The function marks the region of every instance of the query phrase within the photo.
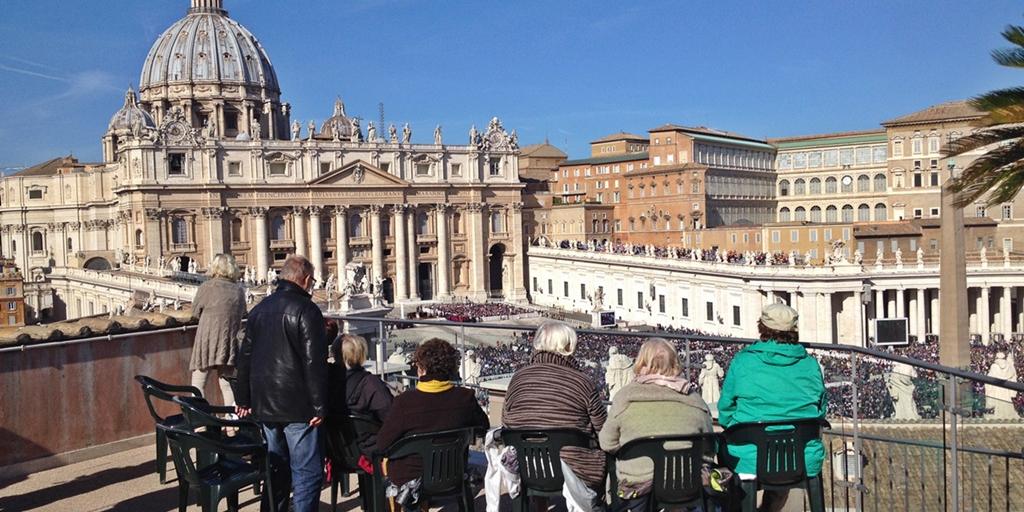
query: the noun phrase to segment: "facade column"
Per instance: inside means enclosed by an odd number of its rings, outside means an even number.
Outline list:
[[[940,314],[941,316],[939,297],[940,291],[936,289],[931,293],[930,304],[930,319],[929,334],[934,334],[938,332],[938,328],[940,324]]]
[[[1004,336],[1006,341],[1010,341],[1012,334],[1013,321],[1012,314],[1012,292],[1013,288],[1009,286],[1004,286],[1002,289],[1001,304],[1000,309],[1001,331]]]
[[[437,294],[436,299],[444,299],[450,297],[449,273],[451,266],[449,251],[449,244],[447,216],[447,211],[450,205],[446,204],[439,204],[435,206],[436,223],[437,245],[437,261],[436,270]]]
[[[522,210],[525,205],[521,202],[514,202],[511,206],[511,228],[512,246],[515,250],[512,264],[510,290],[506,290],[507,296],[513,301],[527,301],[527,291],[525,279],[525,253],[527,245],[524,241],[524,231],[522,221]]]
[[[407,233],[408,245],[407,256],[408,268],[409,298],[413,300],[419,300],[420,296],[418,288],[419,281],[418,270],[418,261],[419,247],[416,233],[417,211],[415,207],[411,207],[406,217],[406,222],[404,228]],[[396,229],[401,230],[402,228],[396,225]]]
[[[202,208],[202,214],[206,220],[209,242],[208,261],[212,261],[213,257],[218,254],[228,253],[225,244],[224,228],[223,219],[224,209],[220,207]]]
[[[166,212],[161,209],[146,208],[145,213],[146,218],[144,235],[145,239],[145,254],[151,258],[151,261],[159,261],[163,253],[162,240],[163,240],[162,225],[162,219],[166,216]],[[85,249],[81,244],[83,238],[80,236],[79,241],[78,251],[84,251]]]
[[[295,253],[302,256],[308,256],[308,250],[306,231],[306,214],[307,208],[298,206],[293,208],[293,225],[294,233],[293,240],[295,247]]]
[[[978,311],[978,321],[979,333],[981,334],[983,344],[987,346],[990,342],[991,325],[990,304],[990,294],[991,288],[987,285],[981,286],[980,301]]]
[[[853,293],[854,302],[853,315],[855,319],[854,324],[858,330],[853,339],[857,340],[857,345],[863,347],[867,347],[867,341],[864,335],[866,331],[866,308],[863,303],[864,293],[860,288]]]
[[[831,293],[822,293],[818,295],[818,305],[819,317],[817,323],[817,328],[816,339],[810,341],[822,343],[833,343],[834,319],[832,304],[832,297]]]
[[[874,302],[875,306],[875,319],[882,319],[886,318],[885,309],[885,291],[882,289],[877,289],[873,292],[875,293],[875,298]]]
[[[372,279],[373,285],[377,283],[378,279],[383,280],[384,276],[384,246],[381,228],[381,213],[382,207],[379,205],[372,205],[367,208],[370,213],[370,224],[372,251]]]
[[[905,318],[909,315],[906,314],[906,302],[905,289],[901,288],[896,290],[895,311],[895,318]]]
[[[253,219],[255,227],[255,232],[254,241],[252,249],[255,253],[255,260],[257,275],[257,281],[261,281],[265,280],[269,266],[269,250],[267,220],[267,208],[263,207],[253,207],[249,209],[249,214]]]
[[[916,315],[917,320],[915,332],[919,343],[924,343],[927,330],[926,305],[927,295],[927,290],[924,288],[918,288],[916,298]]]
[[[470,297],[475,300],[482,301],[488,299],[487,278],[486,274],[488,266],[486,245],[486,238],[483,219],[484,205],[480,203],[470,203],[466,205],[469,241],[470,263]]]
[[[314,267],[314,273],[315,279],[321,283],[325,282],[324,272],[323,249],[323,236],[321,224],[321,215],[323,211],[323,207],[319,206],[309,206],[310,220],[310,242],[311,262]]]
[[[408,299],[408,283],[407,272],[408,266],[407,255],[408,247],[406,227],[406,212],[408,209],[408,205],[402,204],[392,206],[392,215],[394,219],[394,234],[395,244],[394,248],[395,260],[395,277],[394,281],[395,301],[404,300]]]
[[[335,252],[335,256],[337,264],[337,270],[336,274],[339,285],[339,291],[347,282],[347,275],[345,268],[349,261],[348,227],[347,206],[337,206],[335,209],[335,229],[336,233],[335,238],[336,245]]]

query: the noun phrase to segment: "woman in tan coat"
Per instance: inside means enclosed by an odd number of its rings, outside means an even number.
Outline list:
[[[237,282],[240,272],[232,255],[219,254],[214,257],[208,274],[210,278],[200,286],[193,300],[192,316],[199,320],[189,367],[191,371],[191,384],[203,391],[210,372],[216,370],[225,405],[234,405],[234,395],[227,378],[233,377],[235,360],[240,343],[241,322],[246,313],[246,305],[242,288]]]

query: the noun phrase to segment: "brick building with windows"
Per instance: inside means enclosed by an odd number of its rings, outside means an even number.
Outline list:
[[[0,308],[2,308],[2,316],[0,316],[0,327],[13,327],[24,326],[26,322],[26,313],[24,293],[24,278],[12,259],[0,259]]]

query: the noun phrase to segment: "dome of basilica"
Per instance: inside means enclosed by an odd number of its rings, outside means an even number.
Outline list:
[[[222,0],[192,0],[190,9],[185,17],[175,23],[160,36],[149,52],[142,70],[139,86],[141,91],[167,86],[208,83],[245,86],[265,91],[267,96],[276,97],[280,94],[277,78],[269,57],[255,36],[244,27],[229,17],[222,6]]]

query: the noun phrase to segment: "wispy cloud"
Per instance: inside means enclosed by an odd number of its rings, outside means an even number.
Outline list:
[[[90,97],[99,94],[108,94],[114,92],[119,92],[123,89],[116,85],[114,75],[102,70],[91,70],[66,72],[45,64],[12,56],[0,55],[0,72],[12,73],[67,85],[58,93],[40,97],[23,105],[29,108],[37,108],[70,99],[78,99]],[[21,65],[11,65],[15,63]],[[38,71],[30,68],[42,70]]]
[[[21,74],[23,75],[36,77],[61,82],[71,82],[66,78],[60,77],[29,70],[25,69],[17,68],[0,63],[0,70]]]

